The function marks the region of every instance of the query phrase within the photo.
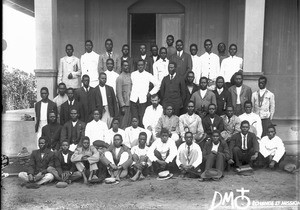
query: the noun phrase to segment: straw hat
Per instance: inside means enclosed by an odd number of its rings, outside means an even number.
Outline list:
[[[210,168],[212,169],[208,169],[204,171],[201,175],[201,178],[206,179],[218,179],[222,177],[222,171],[219,170],[214,168]]]

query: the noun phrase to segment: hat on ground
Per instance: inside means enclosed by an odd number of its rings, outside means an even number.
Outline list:
[[[293,173],[296,169],[297,168],[295,164],[289,163],[284,166],[284,170],[290,173]]]
[[[109,146],[110,145],[105,142],[101,140],[97,140],[93,142],[93,146],[97,147],[101,147],[108,148]]]
[[[106,184],[111,184],[116,182],[116,178],[112,177],[108,177],[110,178],[107,178],[104,180]]]
[[[219,170],[214,168],[210,168],[212,169],[208,169],[204,171],[201,175],[201,178],[206,179],[218,179],[222,177],[222,171]]]
[[[165,171],[163,171],[159,173],[158,174],[157,180],[164,180],[169,179],[174,175],[167,170]]]
[[[253,168],[249,165],[242,165],[244,166],[239,166],[241,167],[237,168],[237,172],[239,175],[248,176],[253,175],[254,173]]]
[[[57,188],[65,188],[69,185],[65,182],[58,182],[56,185]]]
[[[24,146],[18,154],[18,157],[25,157],[30,156],[30,153],[29,153],[27,148],[25,147]]]

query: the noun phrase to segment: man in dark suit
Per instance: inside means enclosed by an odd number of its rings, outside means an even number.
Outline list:
[[[185,79],[188,71],[192,70],[192,62],[191,55],[183,51],[183,41],[181,40],[177,40],[176,43],[176,48],[177,52],[175,54],[171,55],[169,60],[172,61],[176,62],[177,66],[177,74],[183,79]]]
[[[232,103],[231,96],[230,92],[226,89],[224,83],[225,85],[224,79],[222,76],[218,76],[216,80],[216,89],[214,90],[213,91],[216,97],[217,105],[216,103],[217,107],[216,114],[219,116],[226,114],[226,110],[227,106],[231,106]]]
[[[118,116],[118,110],[116,98],[113,88],[107,85],[105,85],[107,80],[107,75],[103,72],[101,72],[99,78],[99,85],[95,87],[95,91],[93,92],[91,104],[93,110],[97,109],[102,115],[102,116],[101,120],[106,123],[109,128],[111,126],[111,122],[114,117]]]
[[[243,84],[243,76],[242,72],[236,72],[234,76],[235,85],[231,86],[228,90],[231,94],[232,102],[233,108],[234,106],[235,115],[239,116],[245,112],[244,105],[245,102],[247,101],[251,101],[252,93],[252,92],[251,88]]]
[[[249,122],[245,120],[241,122],[241,132],[238,133],[232,136],[229,147],[230,149],[230,160],[227,162],[230,164],[236,163],[234,164],[238,167],[242,166],[242,164],[251,164],[252,162],[253,161],[257,159],[259,151],[259,144],[257,141],[256,135],[253,133],[249,132],[250,126]]]
[[[74,89],[72,88],[68,88],[67,91],[68,100],[61,105],[60,116],[60,124],[63,125],[68,121],[70,120],[70,110],[72,109],[76,109],[78,111],[79,119],[81,119],[81,114],[80,105],[78,101],[74,98]]]
[[[215,165],[215,168],[223,172],[225,167],[226,162],[230,159],[230,154],[228,146],[226,142],[226,141],[221,138],[220,131],[216,130],[215,129],[212,133],[212,138],[206,142],[204,147],[203,154],[204,159],[205,163],[205,170],[213,168]]]
[[[160,59],[160,57],[158,53],[158,47],[155,43],[154,45],[151,45],[150,52],[151,50],[151,54],[150,58],[152,59],[151,62],[152,68],[153,66],[153,64]]]
[[[42,99],[38,102],[35,105],[36,122],[35,127],[35,131],[37,134],[37,138],[41,137],[42,131],[42,127],[43,127],[48,124],[49,118],[48,119],[49,113],[50,111],[54,111],[56,114],[57,116],[57,107],[55,103],[48,98],[49,94],[48,88],[46,87],[42,87],[40,91],[40,94]]]
[[[82,76],[82,80],[83,86],[80,88],[76,89],[75,94],[75,99],[80,103],[81,113],[81,120],[85,122],[86,123],[90,122],[92,119],[92,113],[91,100],[92,94],[95,89],[94,88],[89,86],[90,80],[89,76],[85,74],[85,75]]]
[[[52,174],[47,171],[48,166],[49,167],[53,167],[54,165],[54,154],[50,149],[46,148],[46,140],[42,137],[40,138],[39,139],[39,148],[38,150],[34,150],[31,155],[29,165],[27,172],[20,172],[18,176],[22,180],[26,182],[33,183],[35,183],[35,188],[38,188],[40,185],[53,181],[54,177]]]
[[[193,71],[189,71],[187,74],[185,81],[186,91],[186,98],[184,103],[184,107],[188,107],[187,106],[191,98],[192,94],[198,90],[200,88],[193,82],[195,77],[195,76]],[[182,114],[186,113],[188,111],[186,110],[182,110]]]
[[[75,108],[71,109],[70,114],[71,120],[70,120],[64,124],[64,125],[61,132],[61,138],[60,142],[64,141],[68,141],[70,148],[71,151],[74,151],[77,146],[77,145],[81,145],[83,138],[85,135],[85,128],[86,124],[78,119],[78,113],[77,109],[73,109]]]
[[[134,62],[133,58],[129,56],[129,45],[125,44],[122,47],[122,57],[120,59],[121,65],[123,61],[127,61],[129,66],[129,71],[130,73],[136,70],[134,66]],[[121,71],[122,73],[122,68]]]
[[[136,57],[134,62],[135,68],[136,71],[138,69],[137,65],[138,61],[142,59],[143,60],[144,60],[145,67],[145,71],[149,72],[149,73],[153,74],[153,59],[149,56],[146,54],[146,46],[145,44],[141,44],[140,47],[140,54],[137,58]]]
[[[162,81],[160,89],[160,92],[162,100],[163,107],[165,107],[168,105],[172,105],[174,112],[175,115],[179,116],[180,112],[180,109],[182,109],[186,96],[186,92],[184,80],[181,77],[177,72],[177,65],[176,63],[171,61],[168,66],[169,75],[165,76]]]
[[[51,150],[55,151],[59,150],[60,146],[60,137],[62,126],[57,122],[56,118],[56,114],[54,111],[50,111],[49,114],[48,119],[49,117],[49,124],[48,124],[42,128],[42,136],[45,138],[46,142],[46,147],[49,149],[53,149]]]

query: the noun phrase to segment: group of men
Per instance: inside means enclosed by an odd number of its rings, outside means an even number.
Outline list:
[[[45,86],[40,91],[42,100],[36,103],[36,128],[39,150],[32,152],[30,170],[20,173],[20,177],[27,181],[42,184],[56,179],[71,182],[82,177],[85,183],[92,180],[103,180],[108,174],[118,180],[129,175],[133,182],[152,172],[157,173],[167,169],[181,172],[180,176],[200,177],[201,171],[215,168],[222,172],[229,165],[234,165],[238,172],[243,164],[253,164],[259,160],[271,168],[275,167],[283,157],[285,150],[282,141],[276,134],[276,130],[271,121],[275,111],[274,93],[266,89],[267,78],[263,76],[258,79],[258,91],[252,92],[251,88],[243,84],[242,59],[236,56],[237,46],[233,44],[229,47],[229,57],[224,58],[225,44],[219,44],[219,56],[212,52],[212,41],[208,39],[204,43],[205,52],[201,57],[197,56],[197,44],[190,45],[191,56],[183,51],[183,40],[177,40],[174,48],[174,37],[170,34],[167,38],[168,48],[151,46],[151,57],[146,54],[146,45],[141,44],[139,58],[129,58],[129,45],[124,45],[122,49],[123,56],[120,57],[112,51],[113,43],[110,38],[105,41],[106,52],[100,56],[92,50],[94,44],[89,40],[85,42],[86,53],[79,59],[73,56],[73,45],[66,45],[67,56],[60,60],[58,79],[58,94],[52,102],[48,97],[49,93]]]

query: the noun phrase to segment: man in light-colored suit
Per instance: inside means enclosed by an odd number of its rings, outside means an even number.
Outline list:
[[[98,68],[100,72],[103,72],[107,70],[106,63],[107,59],[113,59],[115,65],[114,71],[119,74],[120,74],[121,70],[120,69],[121,62],[120,64],[120,56],[114,52],[113,51],[113,41],[110,39],[106,39],[105,44],[106,51],[105,53],[100,55],[98,64],[99,64]]]

